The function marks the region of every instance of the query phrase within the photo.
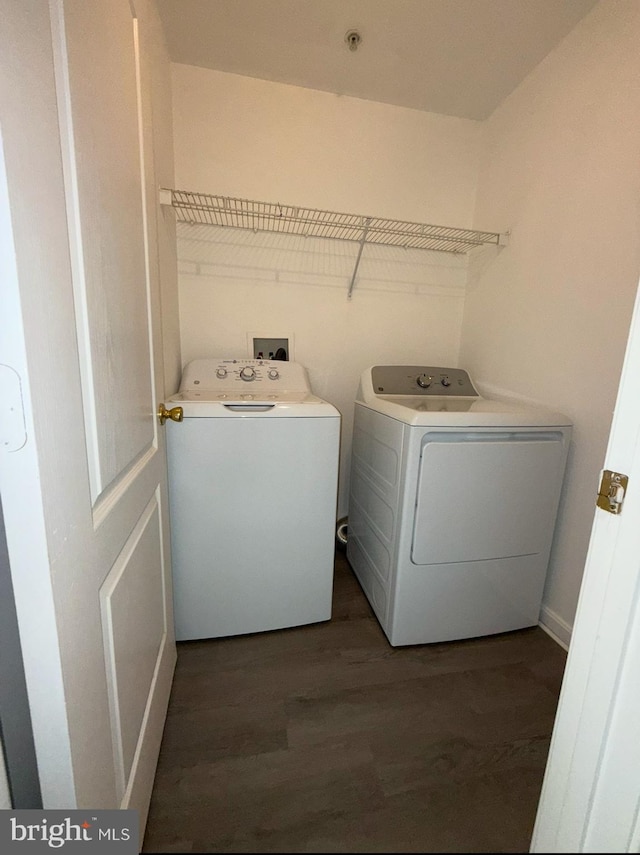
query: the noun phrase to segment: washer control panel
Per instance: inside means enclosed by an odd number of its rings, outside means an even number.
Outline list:
[[[285,390],[309,393],[310,389],[306,371],[300,364],[286,361],[257,359],[227,358],[196,359],[185,366],[179,391],[216,390],[233,393],[254,393],[263,394],[269,391]]]
[[[412,366],[383,365],[371,367],[371,378],[374,393],[384,395],[418,395],[479,397],[467,372],[463,369],[426,366]]]

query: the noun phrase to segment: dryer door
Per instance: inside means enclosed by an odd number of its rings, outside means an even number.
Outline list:
[[[556,431],[475,431],[466,433],[446,432],[425,434],[422,446],[412,546],[412,563],[421,565],[469,562],[536,554],[548,548],[553,529],[563,475],[565,452],[562,432]]]

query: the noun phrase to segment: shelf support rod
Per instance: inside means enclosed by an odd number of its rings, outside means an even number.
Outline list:
[[[358,253],[356,258],[353,272],[348,290],[347,299],[351,300],[354,285],[362,254],[364,246],[366,242],[369,226],[371,222],[371,217],[365,220],[363,233],[359,243],[360,243]]]

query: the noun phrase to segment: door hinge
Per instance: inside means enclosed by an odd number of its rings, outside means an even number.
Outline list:
[[[612,514],[620,514],[628,483],[628,476],[620,473],[609,470],[603,470],[599,491],[596,503],[598,507]]]

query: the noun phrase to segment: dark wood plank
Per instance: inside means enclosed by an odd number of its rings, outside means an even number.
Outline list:
[[[179,656],[148,821],[143,852],[527,852],[538,802],[566,655],[541,629],[535,628],[486,638],[394,649],[388,643],[342,553],[336,553],[333,620],[321,624],[256,635],[179,644]]]

